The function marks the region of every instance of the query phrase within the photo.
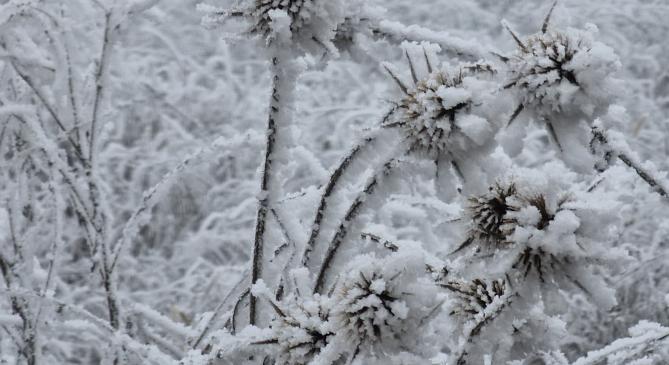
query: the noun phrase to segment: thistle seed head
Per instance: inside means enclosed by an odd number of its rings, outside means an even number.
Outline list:
[[[432,157],[446,156],[451,159],[463,159],[481,150],[487,151],[494,146],[494,136],[497,129],[496,124],[492,122],[488,110],[491,99],[490,94],[495,88],[488,76],[496,71],[491,65],[483,63],[463,64],[456,67],[446,67],[434,69],[426,50],[422,57],[416,56],[416,51],[412,57],[407,50],[406,54],[412,78],[411,84],[402,81],[397,72],[387,65],[386,69],[403,92],[402,98],[396,103],[393,111],[384,122],[383,127],[397,127],[408,140],[413,150],[426,152]],[[418,63],[426,65],[419,69]]]
[[[282,310],[277,304],[273,304],[277,316],[269,323],[272,337],[264,343],[275,343],[278,347],[275,359],[277,365],[287,365],[291,364],[302,365],[310,363],[321,351],[327,344],[329,339],[333,334],[328,325],[329,309],[326,301],[322,300],[320,296],[308,299],[292,297],[285,301]]]
[[[539,33],[531,35],[524,40],[511,30],[508,24],[504,24],[516,43],[517,49],[512,55],[500,57],[507,67],[509,75],[504,88],[515,90],[520,100],[520,104],[513,115],[510,122],[523,110],[530,110],[543,119],[548,119],[556,113],[573,114],[591,116],[598,111],[604,111],[618,92],[618,81],[611,76],[620,68],[620,62],[611,48],[595,40],[596,27],[588,25],[584,31],[570,28],[564,30],[550,29],[549,23],[552,7]]]
[[[263,40],[269,45],[278,41],[280,47],[293,47],[311,53],[331,53],[337,55],[338,51],[334,43],[341,26],[347,29],[358,23],[363,12],[364,3],[358,0],[241,0],[239,4],[231,9],[219,9],[207,6],[200,7],[206,14],[203,22],[210,24],[221,24],[230,19],[238,19],[248,25],[244,32],[249,35],[258,37]],[[349,24],[348,28],[342,24]]]
[[[482,312],[497,298],[503,297],[506,293],[506,282],[503,280],[489,280],[475,279],[471,282],[457,281],[451,281],[446,284],[442,284],[442,286],[452,292],[457,298],[457,303],[450,314],[466,319],[470,319]]]
[[[471,197],[466,208],[466,214],[470,221],[470,228],[468,240],[489,246],[491,248],[502,246],[507,243],[506,236],[510,233],[503,228],[505,216],[510,210],[515,209],[506,201],[517,194],[517,190],[514,182],[508,183],[498,182],[489,188],[489,192],[480,196]]]
[[[383,258],[378,258],[368,255],[360,255],[349,264],[349,270],[342,274],[332,296],[333,304],[330,321],[339,339],[346,342],[355,353],[359,351],[381,351],[390,353],[397,352],[403,346],[409,346],[419,340],[424,330],[420,323],[434,313],[438,312],[437,287],[432,279],[427,277],[426,264],[422,254],[413,252],[405,252],[401,250]]]

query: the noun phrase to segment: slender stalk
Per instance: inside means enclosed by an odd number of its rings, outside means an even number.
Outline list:
[[[106,11],[105,14],[105,24],[102,47],[98,66],[95,77],[95,89],[89,139],[89,158],[91,165],[93,164],[97,130],[97,122],[99,118],[100,102],[101,104],[103,89],[103,79],[106,68],[106,62],[110,44],[111,31],[110,24],[111,12]]]
[[[12,62],[10,63],[17,74],[29,87],[35,94],[40,102],[46,109],[54,120],[60,131],[65,134],[65,137],[72,146],[78,160],[83,164],[85,164],[83,155],[80,144],[71,137],[61,119],[56,112],[53,106],[49,103],[44,95],[34,83],[31,77],[22,71],[19,66]]]
[[[347,211],[330,243],[324,259],[319,269],[314,288],[314,293],[322,293],[323,288],[327,277],[327,274],[331,267],[331,264],[337,252],[347,235],[350,225],[359,213],[367,197],[371,195],[380,182],[382,176],[387,175],[395,165],[396,160],[394,157],[383,165],[382,169],[373,175],[364,188],[355,199]]]
[[[480,334],[482,329],[488,324],[495,320],[503,311],[511,305],[511,299],[516,295],[509,295],[500,302],[495,309],[489,312],[483,312],[480,318],[475,319],[473,326],[466,331],[464,338],[464,342],[461,342],[459,348],[453,353],[452,357],[453,361],[449,362],[453,365],[463,365],[467,364],[466,358],[468,354],[468,350],[475,338]]]
[[[279,74],[281,67],[280,61],[278,57],[272,58],[272,93],[270,101],[270,107],[267,125],[267,136],[263,170],[261,180],[261,197],[258,204],[256,222],[252,259],[251,278],[251,285],[253,285],[261,278],[262,272],[262,265],[264,249],[264,237],[266,229],[267,216],[270,208],[270,183],[272,171],[273,157],[277,136],[277,125],[276,121],[281,107],[280,92],[282,79]],[[257,305],[255,296],[251,295],[249,301],[249,324],[254,325],[257,320]]]
[[[340,163],[332,173],[328,182],[322,194],[318,208],[317,208],[310,235],[304,250],[301,261],[302,266],[307,267],[311,257],[311,253],[315,246],[316,242],[321,230],[321,224],[324,218],[328,205],[328,200],[334,191],[340,179],[343,175],[345,171],[360,152],[363,146],[372,143],[376,137],[368,137],[364,139],[363,143],[356,145],[344,159]]]

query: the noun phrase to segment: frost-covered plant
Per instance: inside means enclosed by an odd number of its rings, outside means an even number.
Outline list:
[[[506,201],[517,193],[515,183],[505,183],[497,182],[490,187],[488,192],[479,196],[473,196],[469,198],[468,203],[466,207],[467,217],[470,221],[470,225],[468,237],[458,249],[462,249],[473,242],[477,242],[491,248],[503,247],[507,243],[506,238],[507,233],[504,231],[506,214],[511,210],[510,202]]]
[[[563,155],[564,160],[581,171],[592,170],[594,162],[587,158],[588,134],[589,127],[597,116],[605,114],[610,106],[622,93],[619,80],[614,77],[621,67],[619,58],[611,48],[596,39],[597,28],[590,24],[583,30],[570,28],[564,29],[555,29],[549,23],[555,4],[547,16],[540,31],[523,39],[514,32],[507,23],[503,24],[516,42],[517,49],[513,54],[500,57],[506,67],[508,75],[503,82],[503,88],[511,90],[518,100],[517,105],[508,122],[510,124],[522,113],[527,114],[545,127]],[[510,151],[515,147],[510,147],[506,149]]]
[[[458,249],[462,250],[473,244],[479,248],[472,253],[486,261],[494,260],[501,265],[497,270],[515,280],[525,280],[532,278],[538,281],[541,291],[555,286],[564,289],[575,286],[603,306],[610,307],[616,302],[603,277],[598,274],[602,265],[619,261],[625,257],[625,252],[602,247],[604,243],[612,241],[616,235],[617,218],[614,212],[616,203],[611,200],[607,203],[602,199],[612,199],[612,195],[583,192],[570,188],[572,175],[557,165],[547,167],[554,170],[539,175],[535,172],[518,171],[493,186],[488,194],[472,198],[468,213],[472,220],[469,236]]]
[[[495,82],[491,77],[497,72],[490,63],[466,63],[453,66],[436,64],[434,53],[440,49],[429,45],[403,44],[411,75],[411,83],[406,83],[391,65],[385,65],[386,69],[401,89],[403,96],[394,106],[392,111],[384,121],[383,127],[398,127],[412,150],[425,153],[433,159],[452,163],[460,173],[459,167],[472,163],[480,163],[481,158],[488,155],[496,146],[495,135],[499,127],[499,120],[495,112],[499,105],[499,98],[495,94]]]
[[[471,318],[485,311],[496,300],[503,297],[507,293],[506,286],[506,282],[502,280],[489,280],[475,279],[470,282],[456,281],[450,281],[441,285],[453,293],[457,298],[457,303],[449,314],[458,316],[462,318]]]
[[[223,22],[229,18],[242,18],[248,25],[244,33],[260,37],[268,45],[277,41],[281,46],[294,46],[302,51],[316,53],[324,51],[330,53],[339,54],[334,42],[339,29],[345,29],[359,17],[363,2],[356,0],[339,0],[333,1],[311,0],[243,0],[229,9],[221,9],[209,6],[201,5],[200,10],[207,12],[204,22],[213,24]]]
[[[261,344],[275,344],[279,348],[275,353],[275,364],[293,364],[300,365],[309,364],[325,347],[334,334],[331,324],[328,320],[330,315],[330,305],[328,299],[317,294],[312,298],[290,297],[280,303],[272,304],[277,316],[269,323],[270,338],[256,343]]]
[[[621,67],[619,59],[611,48],[596,40],[597,29],[591,25],[584,30],[570,29],[561,30],[546,28],[539,33],[529,36],[523,41],[509,29],[517,43],[517,52],[503,59],[510,73],[504,87],[515,91],[521,100],[517,112],[521,108],[535,114],[538,118],[551,119],[560,114],[567,115],[577,121],[581,117],[590,117],[605,112],[612,99],[619,96],[614,94],[617,81],[612,77]]]
[[[0,9],[0,278],[0,362],[23,363],[232,364],[570,364],[620,363],[649,364],[666,362],[666,316],[659,316],[667,285],[660,267],[667,247],[661,225],[668,188],[663,173],[643,159],[657,155],[663,81],[653,79],[662,64],[630,44],[634,31],[609,30],[608,9],[599,2],[569,5],[587,10],[603,31],[553,28],[550,11],[540,32],[522,39],[506,26],[516,43],[516,52],[506,53],[495,48],[503,33],[489,27],[503,10],[495,1],[432,3],[383,2],[405,18],[434,23],[440,31],[398,23],[359,0],[241,0],[226,8],[203,7],[206,23],[242,22],[241,34],[253,36],[259,43],[229,45],[195,27],[194,0],[59,1],[4,1]],[[379,59],[402,92],[383,117],[378,97],[391,83],[382,76]],[[517,24],[533,18],[534,2],[506,1]],[[618,93],[614,73],[626,72],[636,96]],[[613,161],[616,157],[661,195],[653,196]],[[398,50],[410,65],[403,73],[392,67]],[[546,127],[561,151],[547,150],[546,134],[534,126]],[[615,45],[628,65],[624,70],[604,41]],[[657,1],[631,2],[643,9],[663,9]],[[622,332],[645,317],[659,324],[642,323],[625,338]],[[179,163],[173,160],[191,148],[197,151]],[[632,108],[628,116],[613,100]],[[562,158],[576,174],[553,160]],[[442,52],[450,58],[442,65],[437,54]],[[658,122],[645,123],[641,111]],[[623,261],[627,250],[637,262]],[[503,64],[488,62],[498,54]]]
[[[425,264],[420,255],[395,253],[385,258],[379,258],[369,255],[361,255],[349,264],[350,270],[344,273],[334,289],[331,322],[337,337],[335,341],[348,344],[346,352],[354,358],[360,352],[364,355],[371,353],[390,354],[414,349],[417,342],[430,336],[423,329],[427,325],[426,321],[438,308],[436,286],[425,276]]]

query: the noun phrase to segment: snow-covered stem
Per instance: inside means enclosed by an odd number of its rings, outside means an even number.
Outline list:
[[[484,327],[493,321],[505,310],[511,305],[511,299],[515,296],[508,294],[501,297],[496,297],[492,303],[481,312],[476,315],[465,327],[465,335],[460,339],[459,346],[449,358],[450,360],[450,365],[463,365],[467,364],[466,358],[468,354],[469,347],[473,344],[476,337],[480,334]]]
[[[307,241],[301,261],[302,266],[308,267],[311,255],[321,230],[321,225],[328,207],[328,201],[346,170],[359,154],[365,145],[372,144],[376,137],[366,137],[362,143],[356,145],[341,161],[332,173],[323,191],[314,219],[308,241]]]
[[[78,142],[73,139],[65,125],[53,107],[40,90],[34,83],[30,76],[21,70],[19,65],[14,62],[10,62],[17,75],[28,85],[54,120],[60,131],[65,134],[65,137],[72,146],[79,161],[83,164],[85,164],[85,158],[82,151],[81,146]]]
[[[451,35],[446,32],[439,32],[416,25],[407,26],[399,22],[387,20],[381,20],[377,25],[372,26],[372,30],[376,35],[393,41],[397,43],[401,43],[405,41],[418,42],[428,42],[438,44],[444,51],[453,53],[458,56],[465,57],[473,60],[477,60],[487,58],[493,50],[486,49],[473,40],[467,40]]]
[[[669,346],[669,328],[660,326],[655,324],[644,321],[631,329],[630,330],[632,337],[618,339],[607,346],[601,349],[589,352],[586,356],[580,358],[573,362],[572,365],[596,365],[601,363],[606,360],[609,356],[616,354],[624,354],[628,356],[618,360],[624,360],[631,361],[634,356],[641,358],[652,352],[652,347],[665,346]]]
[[[109,48],[111,47],[111,32],[112,32],[110,20],[112,15],[111,11],[105,10],[105,15],[103,37],[99,59],[95,76],[95,87],[90,125],[89,148],[89,156],[88,156],[91,167],[94,166],[94,160],[96,145],[97,126],[99,118],[100,108],[100,104],[103,97],[105,72],[107,72],[107,68]]]
[[[397,162],[396,158],[394,157],[384,163],[382,167],[377,171],[373,175],[368,181],[363,189],[354,200],[347,210],[345,215],[341,221],[329,245],[319,269],[316,278],[313,293],[322,293],[327,279],[328,271],[332,268],[331,264],[334,259],[336,254],[347,235],[351,224],[358,215],[365,202],[372,194],[381,181],[384,176],[388,175],[395,166]]]
[[[270,209],[270,189],[276,188],[271,186],[274,153],[280,126],[276,124],[278,116],[284,106],[281,99],[282,82],[286,81],[281,73],[282,71],[282,60],[279,56],[274,56],[271,61],[271,70],[270,74],[272,79],[271,93],[267,123],[267,136],[260,187],[260,196],[258,204],[256,219],[251,268],[251,285],[253,285],[261,278],[263,267],[263,258],[265,242],[265,236],[268,213]],[[249,303],[249,324],[254,325],[258,319],[257,310],[257,305],[255,296],[251,295]]]

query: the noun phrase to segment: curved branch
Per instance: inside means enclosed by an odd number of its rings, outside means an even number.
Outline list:
[[[314,293],[321,293],[326,280],[326,276],[331,266],[331,264],[337,252],[347,235],[349,226],[359,213],[367,197],[372,194],[383,176],[389,174],[397,161],[394,157],[383,165],[382,169],[374,174],[363,189],[355,199],[347,211],[338,228],[329,246],[324,259],[319,270],[315,283],[314,289]]]

